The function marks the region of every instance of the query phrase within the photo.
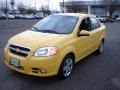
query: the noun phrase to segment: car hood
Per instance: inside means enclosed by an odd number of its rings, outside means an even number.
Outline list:
[[[58,34],[45,33],[33,31],[28,30],[26,31],[21,33],[17,35],[16,35],[9,40],[9,41],[11,44],[15,44],[28,47],[34,49],[41,47],[48,46],[60,46],[60,45],[63,41],[67,39],[68,35]]]

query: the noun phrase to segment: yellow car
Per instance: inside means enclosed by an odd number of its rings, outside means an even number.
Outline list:
[[[95,51],[100,54],[101,54],[103,50],[103,46],[105,41],[105,37],[106,29],[105,25],[100,22],[94,15],[74,13],[60,13],[62,14],[57,14],[51,15],[47,17],[40,21],[36,24],[29,30],[23,32],[19,34],[14,36],[10,39],[5,47],[4,52],[4,57],[6,65],[10,68],[21,73],[36,76],[41,76],[41,77],[57,75],[63,78],[66,78],[70,76],[73,70],[75,63],[79,61],[91,53]]]

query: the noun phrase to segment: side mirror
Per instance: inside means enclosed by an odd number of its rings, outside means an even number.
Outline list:
[[[78,34],[78,36],[89,36],[90,34],[90,32],[86,30],[81,30]]]

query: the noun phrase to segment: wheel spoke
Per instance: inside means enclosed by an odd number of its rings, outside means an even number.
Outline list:
[[[101,43],[100,46],[99,50],[100,48],[100,52],[104,51],[103,50],[103,43]]]
[[[63,68],[63,72],[65,76],[69,76],[72,70],[73,64],[73,62],[71,58],[68,58],[65,63]]]

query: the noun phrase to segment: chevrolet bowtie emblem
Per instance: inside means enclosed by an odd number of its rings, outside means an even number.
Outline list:
[[[20,49],[18,48],[17,47],[16,52],[20,52]]]

